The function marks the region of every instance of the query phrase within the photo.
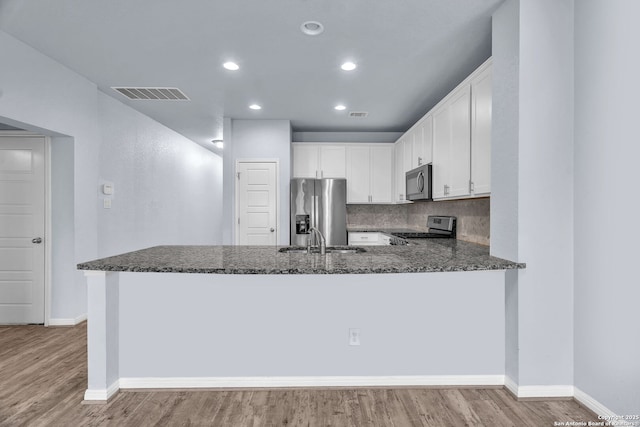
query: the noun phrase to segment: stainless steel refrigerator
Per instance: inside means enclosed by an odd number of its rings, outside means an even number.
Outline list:
[[[316,227],[325,238],[327,246],[332,245],[347,245],[346,218],[346,179],[323,179],[297,178],[291,180],[291,199],[290,203],[291,211],[290,223],[291,227],[290,239],[291,245],[302,246],[307,245],[307,240],[310,235],[310,227]]]

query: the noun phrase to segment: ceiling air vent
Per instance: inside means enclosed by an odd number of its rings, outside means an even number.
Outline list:
[[[128,98],[132,100],[151,100],[186,101],[190,100],[179,88],[157,87],[113,87],[111,88]]]
[[[358,118],[364,118],[368,116],[368,112],[360,111],[353,111],[349,112],[349,117]]]

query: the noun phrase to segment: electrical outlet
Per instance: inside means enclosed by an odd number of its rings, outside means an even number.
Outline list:
[[[360,329],[358,328],[349,328],[349,345],[352,346],[359,346],[360,344]]]

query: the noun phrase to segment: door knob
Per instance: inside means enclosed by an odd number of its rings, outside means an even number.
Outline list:
[[[274,232],[276,230],[274,228],[270,228],[270,232]]]
[[[38,237],[33,239],[32,238],[32,243],[37,244],[43,243],[42,242],[42,238]]]

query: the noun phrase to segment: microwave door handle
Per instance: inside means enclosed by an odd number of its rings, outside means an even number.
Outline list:
[[[417,182],[418,192],[421,193],[423,192],[424,188],[424,176],[423,172],[419,172],[417,178]]]

